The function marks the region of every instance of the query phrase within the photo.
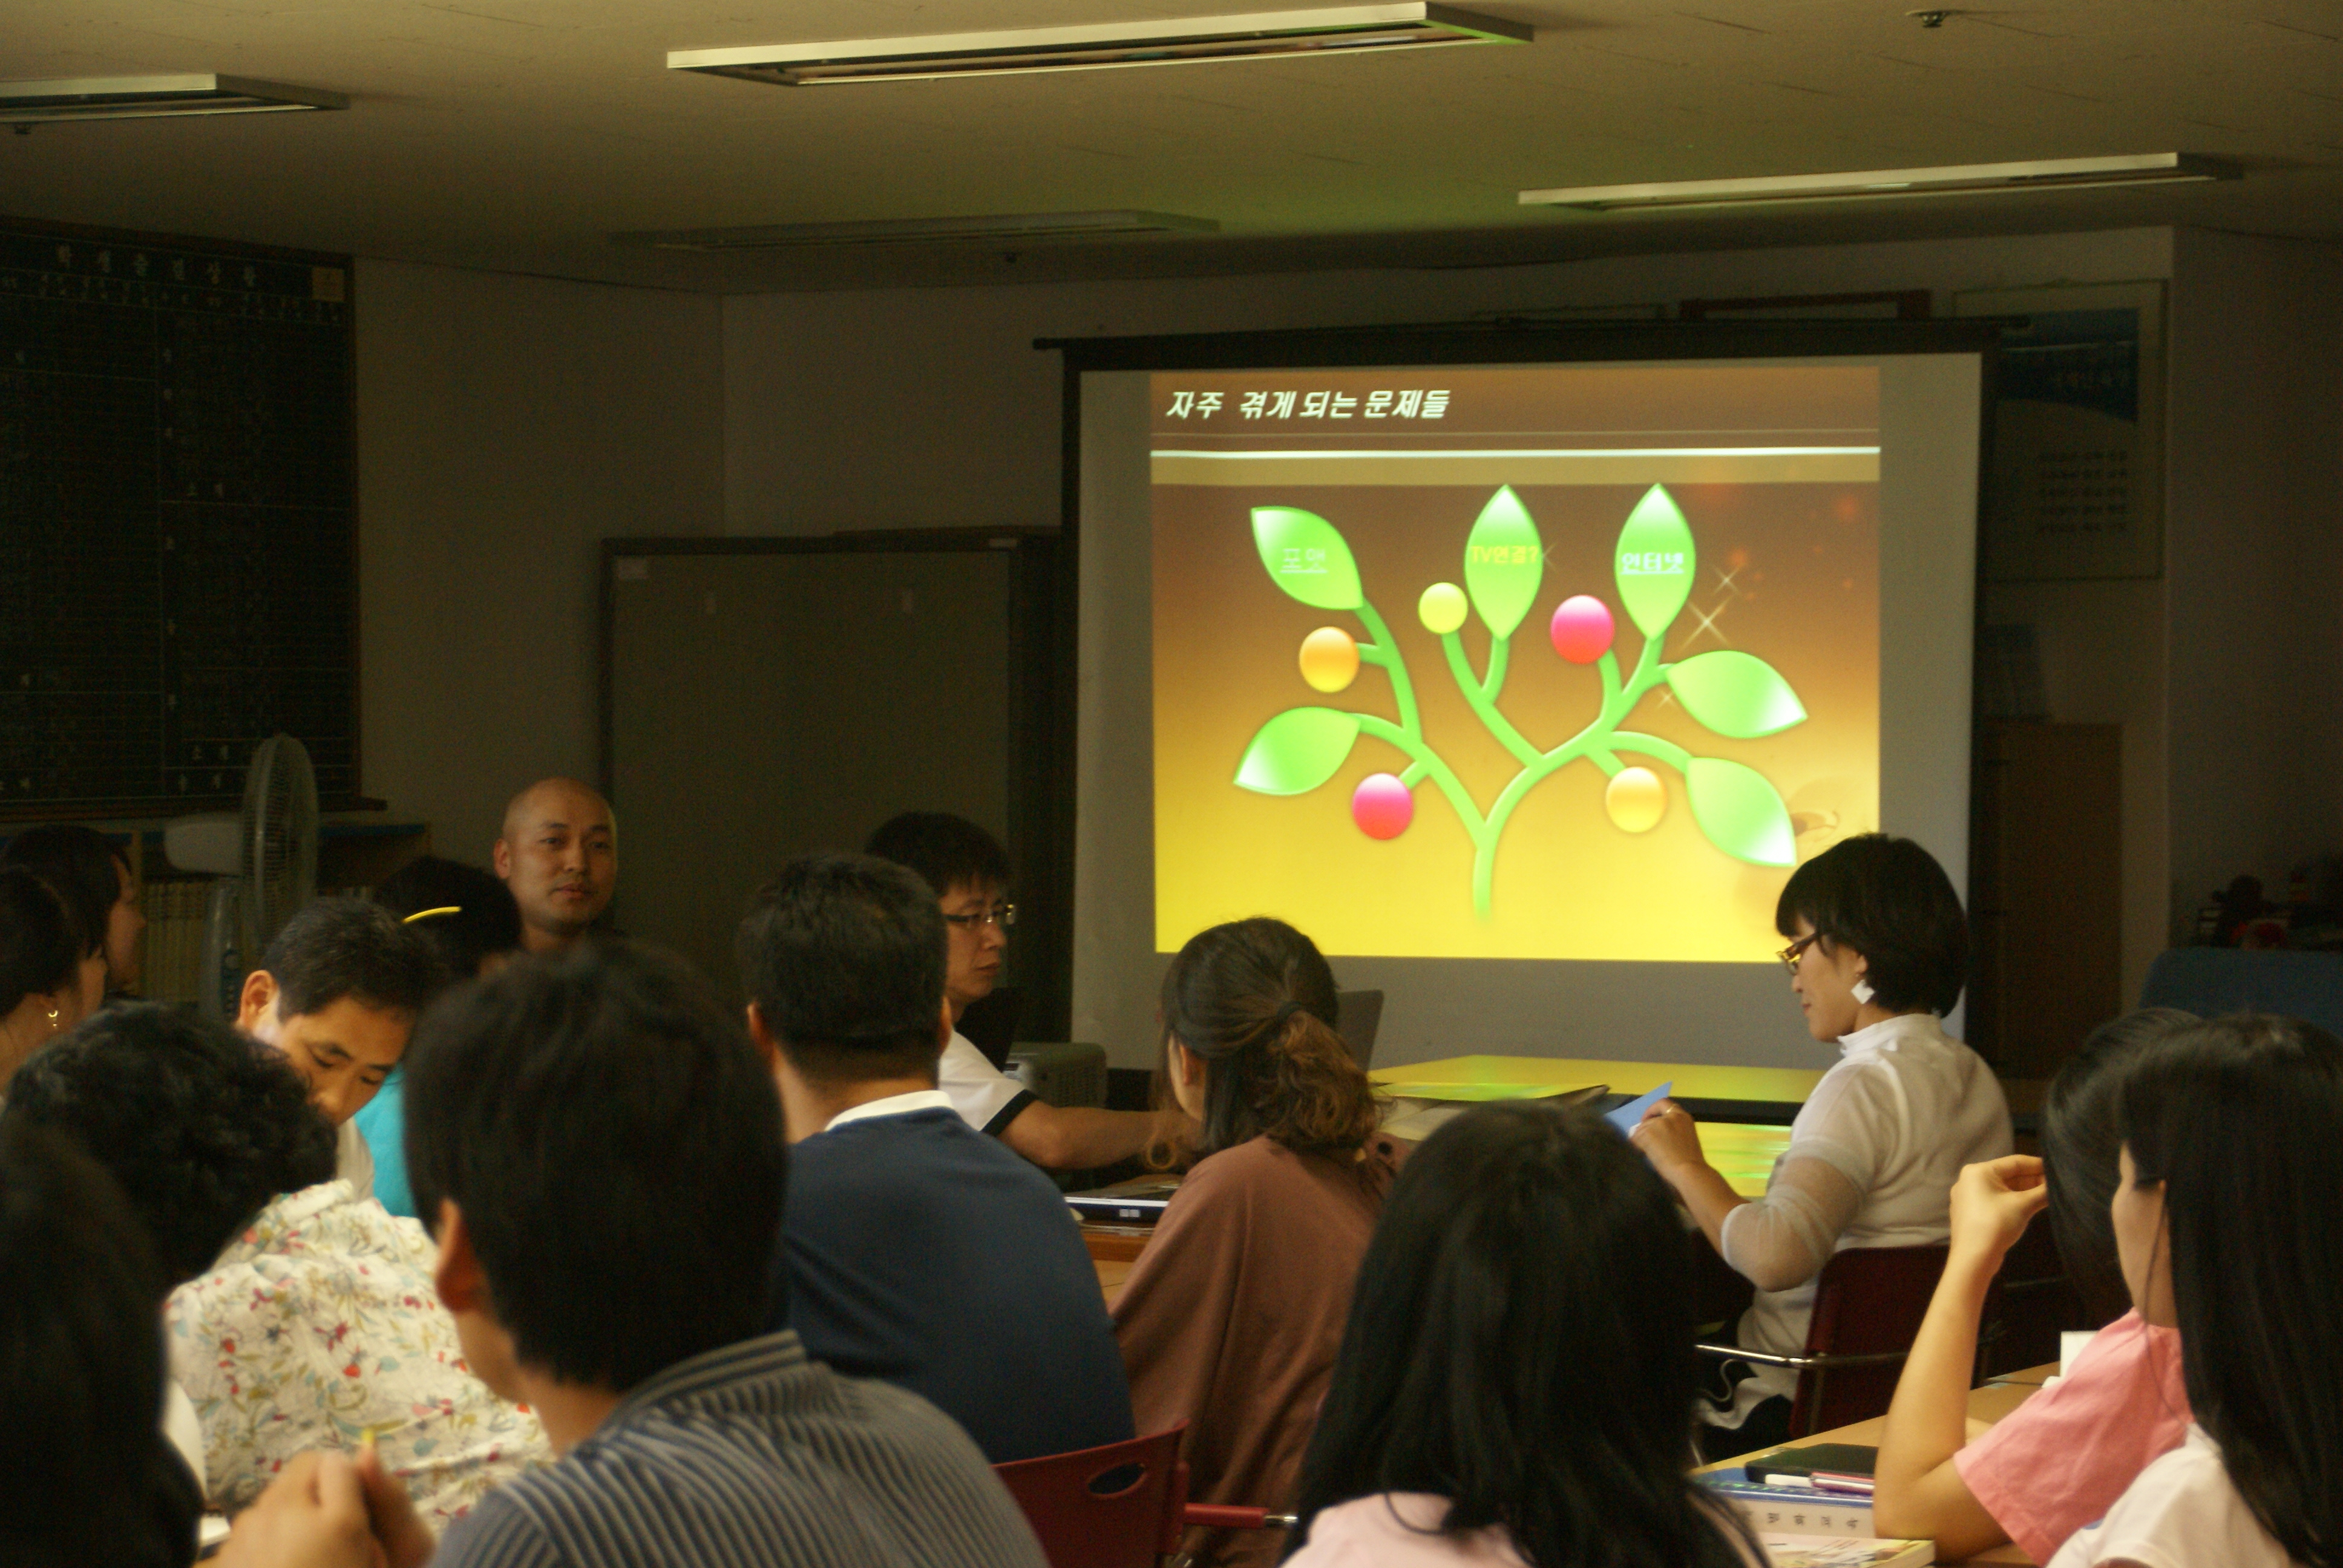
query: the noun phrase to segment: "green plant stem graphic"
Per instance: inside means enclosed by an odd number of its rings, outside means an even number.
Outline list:
[[[1449,671],[1470,710],[1522,767],[1483,814],[1465,784],[1425,737],[1407,660],[1383,618],[1365,597],[1349,546],[1330,522],[1295,508],[1255,508],[1255,545],[1273,581],[1291,597],[1322,609],[1354,614],[1372,639],[1356,643],[1357,661],[1382,668],[1391,681],[1398,718],[1322,708],[1291,709],[1258,730],[1239,769],[1239,786],[1283,796],[1316,789],[1335,776],[1361,734],[1384,742],[1408,759],[1396,782],[1409,792],[1428,779],[1448,800],[1475,849],[1472,887],[1476,915],[1490,918],[1496,852],[1513,811],[1544,779],[1584,758],[1616,782],[1628,769],[1620,753],[1648,758],[1676,772],[1700,831],[1722,852],[1752,864],[1785,867],[1795,859],[1795,830],[1777,789],[1753,768],[1728,759],[1697,757],[1679,743],[1619,728],[1654,689],[1667,684],[1689,718],[1726,739],[1759,739],[1803,722],[1807,715],[1786,679],[1758,658],[1728,648],[1664,663],[1661,650],[1690,593],[1695,549],[1688,524],[1664,486],[1653,485],[1622,528],[1614,566],[1619,598],[1644,639],[1632,673],[1621,674],[1610,608],[1584,595],[1567,600],[1554,613],[1553,634],[1558,654],[1596,667],[1602,697],[1596,716],[1567,741],[1542,751],[1495,706],[1508,671],[1511,640],[1536,597],[1544,558],[1534,520],[1511,489],[1502,487],[1484,508],[1464,554],[1470,600],[1492,635],[1486,672],[1476,677],[1458,632],[1466,618],[1467,591],[1442,583],[1425,590],[1418,616],[1439,638]],[[1381,775],[1360,785],[1353,817],[1371,837],[1396,837],[1413,819],[1413,799]],[[1630,833],[1648,830],[1665,805],[1649,777],[1630,780],[1624,807],[1605,794],[1613,822]]]

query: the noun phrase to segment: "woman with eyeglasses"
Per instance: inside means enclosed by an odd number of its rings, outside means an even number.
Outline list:
[[[1927,851],[1910,840],[1872,833],[1840,842],[1794,873],[1777,902],[1776,928],[1792,941],[1780,954],[1813,1038],[1837,1045],[1838,1058],[1799,1111],[1763,1198],[1743,1200],[1705,1161],[1691,1118],[1671,1101],[1655,1103],[1632,1135],[1728,1264],[1755,1286],[1755,1298],[1738,1323],[1734,1342],[1749,1350],[1792,1357],[1804,1352],[1817,1276],[1835,1252],[1850,1248],[1939,1244],[1949,1237],[1949,1194],[1962,1167],[2012,1152],[2010,1116],[1999,1084],[1980,1056],[1945,1031],[1942,1020],[1959,1000],[1968,965],[1966,918],[1947,876]],[[1715,1362],[1704,1395],[1703,1448],[1712,1459],[1755,1452],[1785,1439],[1797,1374],[1791,1369],[1735,1360]]]

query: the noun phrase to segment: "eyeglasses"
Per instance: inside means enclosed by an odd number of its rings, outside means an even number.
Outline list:
[[[1795,977],[1798,971],[1800,963],[1807,949],[1821,939],[1822,932],[1814,932],[1795,941],[1778,951],[1776,956],[1789,973]]]
[[[942,918],[952,926],[964,930],[975,930],[990,923],[1004,928],[1015,926],[1017,916],[1017,906],[1011,902],[994,906],[991,910],[958,913],[945,913]]]

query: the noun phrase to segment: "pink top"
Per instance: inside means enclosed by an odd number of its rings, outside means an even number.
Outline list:
[[[1955,1455],[1956,1470],[1973,1496],[2036,1562],[2046,1562],[2076,1531],[2099,1521],[2136,1478],[2155,1460],[2180,1445],[2190,1422],[2177,1330],[2147,1325],[2134,1310],[2096,1334],[2068,1371]]]
[[[1286,1561],[1284,1568],[1525,1568],[1503,1527],[1493,1527],[1454,1538],[1438,1533],[1449,1506],[1447,1498],[1431,1494],[1399,1493],[1370,1495],[1321,1511],[1312,1520],[1306,1545]]]

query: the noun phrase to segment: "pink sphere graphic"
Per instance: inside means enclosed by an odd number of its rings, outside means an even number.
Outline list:
[[[1571,663],[1586,664],[1597,660],[1611,648],[1614,634],[1614,623],[1609,608],[1593,596],[1580,595],[1565,599],[1556,609],[1550,624],[1550,636],[1556,652]]]
[[[1360,781],[1352,800],[1352,813],[1358,829],[1373,839],[1387,840],[1397,837],[1410,826],[1413,814],[1413,791],[1395,776],[1388,773],[1375,773]]]

